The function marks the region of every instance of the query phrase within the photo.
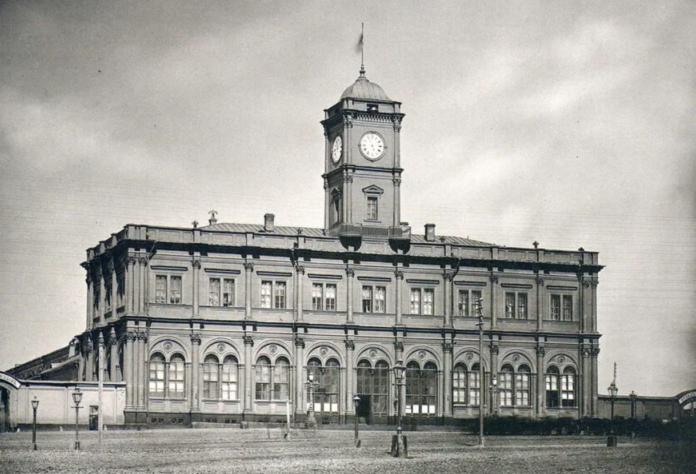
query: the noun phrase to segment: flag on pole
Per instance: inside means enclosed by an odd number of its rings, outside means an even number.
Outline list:
[[[363,49],[364,41],[364,33],[365,32],[361,31],[361,34],[357,43],[356,48],[356,53],[362,53]]]

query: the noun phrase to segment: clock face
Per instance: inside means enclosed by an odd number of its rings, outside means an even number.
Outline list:
[[[340,135],[334,139],[332,149],[331,155],[332,157],[332,161],[337,164],[340,160],[342,155],[342,139]]]
[[[365,157],[373,161],[375,161],[382,157],[385,150],[385,146],[383,138],[375,132],[367,132],[362,137],[359,144],[360,150]]]

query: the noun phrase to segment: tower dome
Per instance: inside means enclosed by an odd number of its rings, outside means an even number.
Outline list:
[[[355,99],[367,100],[390,101],[391,100],[380,86],[375,83],[369,81],[366,77],[364,67],[361,67],[360,74],[357,80],[344,91],[340,99],[350,98]]]

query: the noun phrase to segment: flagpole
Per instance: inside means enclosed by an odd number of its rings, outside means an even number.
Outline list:
[[[364,22],[362,22],[361,25],[361,68],[364,69]]]

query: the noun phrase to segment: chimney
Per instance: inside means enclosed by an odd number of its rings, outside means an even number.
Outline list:
[[[210,210],[212,211],[209,211],[210,216],[211,216],[209,220],[209,225],[212,225],[216,223],[217,221],[216,216],[218,212],[214,210]]]
[[[266,213],[264,216],[264,230],[267,232],[274,232],[274,214],[270,213]]]
[[[435,224],[425,224],[425,240],[429,242],[434,242],[435,240]]]

